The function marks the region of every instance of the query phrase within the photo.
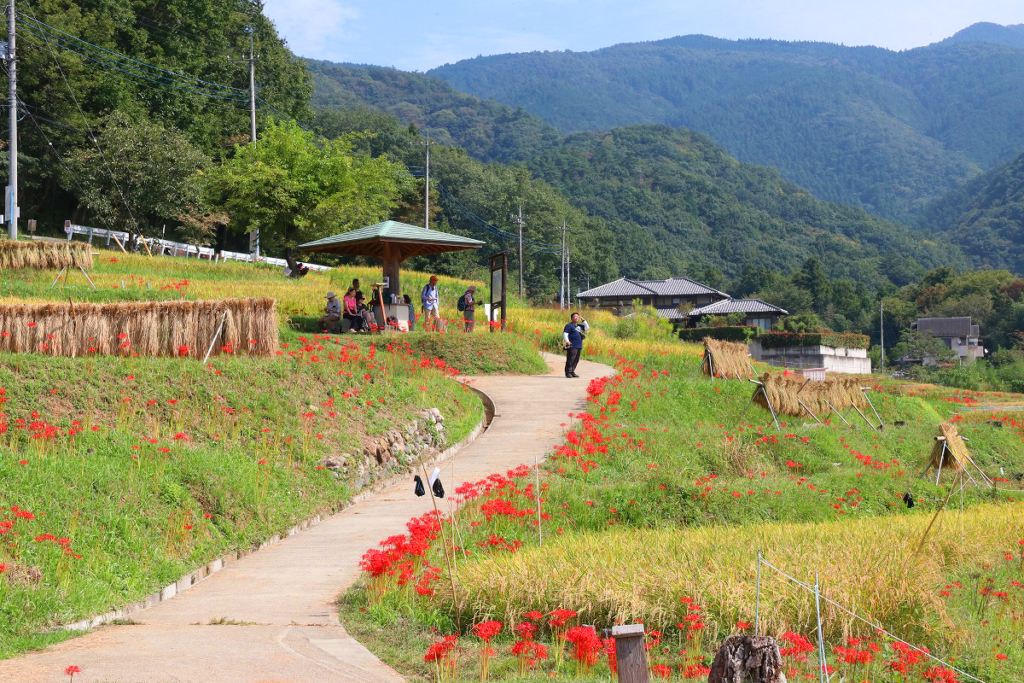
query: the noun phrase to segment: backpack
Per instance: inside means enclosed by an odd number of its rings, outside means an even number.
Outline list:
[[[467,309],[466,297],[467,292],[462,295],[458,301],[457,306],[457,310],[464,313]]]

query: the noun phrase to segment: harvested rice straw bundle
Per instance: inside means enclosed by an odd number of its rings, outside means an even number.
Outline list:
[[[705,354],[705,361],[702,366],[703,375],[712,376],[712,372],[716,376],[738,378],[750,376],[751,372],[748,360],[748,346],[742,343],[721,341],[706,336],[704,340]]]
[[[800,392],[803,382],[766,372],[758,379],[761,384],[760,390],[755,393],[754,402],[767,410],[773,409],[777,415],[787,415],[797,417],[807,413],[800,404],[801,399],[813,411],[818,412],[815,408],[813,396],[804,396],[807,390]],[[811,404],[807,401],[811,397]]]
[[[956,426],[948,422],[944,422],[939,425],[939,436],[945,438],[944,442],[938,439],[934,441],[931,452],[930,467],[948,469],[955,471],[966,469],[966,464],[971,461],[971,456]]]
[[[274,299],[245,299],[97,304],[56,304],[0,305],[0,351],[19,353],[31,352],[65,356],[99,355],[182,356],[202,359],[213,340],[212,356],[226,353],[267,356],[277,350],[278,328]],[[215,335],[223,319],[224,329],[215,341]]]
[[[27,242],[6,240],[0,242],[0,269],[52,269],[57,270],[67,267],[81,267],[87,269],[93,268],[91,246],[80,242],[64,242],[37,241]]]

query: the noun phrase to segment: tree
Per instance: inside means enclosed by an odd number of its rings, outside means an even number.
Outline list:
[[[387,219],[403,195],[415,182],[404,168],[385,157],[374,158],[353,153],[355,138],[350,135],[331,140],[318,139],[314,134],[303,130],[295,122],[271,122],[256,146],[237,145],[232,158],[205,175],[207,196],[211,204],[220,208],[231,217],[230,227],[235,233],[259,230],[261,242],[270,252],[286,252],[303,242],[317,239]]]
[[[795,273],[792,279],[794,285],[810,293],[813,299],[813,306],[816,313],[823,313],[831,298],[831,289],[828,277],[821,263],[817,258],[812,256],[806,259],[800,270]]]
[[[81,201],[98,215],[104,225],[130,233],[155,234],[157,222],[176,221],[187,215],[201,215],[203,211],[199,174],[211,161],[179,131],[170,130],[147,118],[133,119],[123,112],[116,110],[102,122],[95,144],[88,144],[73,151],[65,159],[64,182],[79,187]]]
[[[901,335],[899,343],[893,348],[892,357],[899,359],[920,360],[926,363],[939,362],[947,362],[955,357],[956,353],[941,340],[928,331],[916,330],[905,330]]]

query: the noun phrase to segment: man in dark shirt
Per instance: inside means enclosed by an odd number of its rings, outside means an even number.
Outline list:
[[[573,313],[568,324],[563,328],[563,345],[566,351],[565,377],[570,378],[580,377],[575,373],[583,346],[584,333],[590,329],[587,321],[578,313]]]

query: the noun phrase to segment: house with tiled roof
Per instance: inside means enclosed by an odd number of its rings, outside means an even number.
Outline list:
[[[980,326],[973,323],[972,316],[964,317],[938,317],[920,318],[912,325],[912,329],[929,334],[940,340],[955,353],[960,364],[970,364],[975,360],[984,356],[984,348],[980,333]],[[935,359],[903,359],[910,362],[915,361],[930,365],[935,363]]]
[[[764,330],[771,330],[782,317],[789,314],[786,310],[758,299],[734,299],[730,298],[691,310],[688,315],[692,326],[696,325],[705,316],[731,315],[740,313],[745,315],[742,325],[754,326]]]
[[[623,278],[579,293],[577,297],[583,303],[592,307],[610,310],[618,315],[627,315],[632,312],[633,302],[638,300],[645,306],[650,306],[657,310],[659,316],[684,324],[688,319],[688,310],[730,298],[728,294],[685,277],[674,277],[666,280],[634,280]]]
[[[653,307],[660,317],[670,320],[678,326],[692,326],[697,324],[706,316],[717,316],[738,313],[747,314],[743,324],[769,329],[787,312],[781,308],[757,299],[735,299],[726,293],[685,277],[675,277],[664,280],[633,280],[624,278],[584,291],[577,295],[583,303],[593,307],[609,309],[618,315],[627,315],[632,312],[633,302],[639,300],[643,305]]]

